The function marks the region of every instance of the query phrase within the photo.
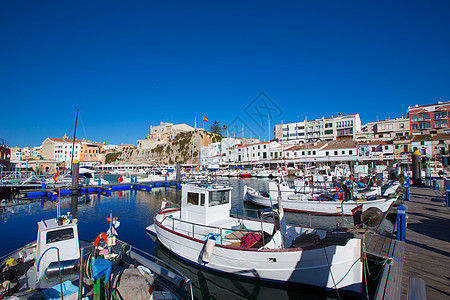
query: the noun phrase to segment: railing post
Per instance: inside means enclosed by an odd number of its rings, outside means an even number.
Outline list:
[[[437,181],[435,177],[434,178],[433,176],[432,183],[433,190],[437,190]]]
[[[397,240],[401,241],[405,241],[406,233],[406,207],[402,205],[401,205],[397,207]]]
[[[449,207],[449,205],[450,199],[449,201],[450,193],[450,187],[446,189],[446,207]]]

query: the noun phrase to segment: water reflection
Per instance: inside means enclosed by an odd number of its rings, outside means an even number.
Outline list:
[[[319,291],[297,286],[289,286],[278,283],[270,283],[254,279],[242,278],[202,268],[187,262],[175,256],[162,245],[158,241],[155,251],[155,255],[171,265],[191,279],[195,297],[197,299],[293,299],[338,299],[330,295],[325,295]]]

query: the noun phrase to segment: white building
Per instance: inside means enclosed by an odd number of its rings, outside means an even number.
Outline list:
[[[79,140],[75,140],[75,144],[73,145],[73,139],[57,138],[46,138],[42,144],[42,155],[43,159],[51,160],[55,160],[60,163],[63,162],[65,163],[65,167],[70,167],[72,161],[76,159],[80,160],[81,147],[81,143],[87,141]],[[73,153],[73,158],[72,155],[72,150],[74,150]]]
[[[279,142],[284,144],[303,143],[310,141],[332,140],[343,139],[355,139],[356,133],[361,131],[361,122],[359,114],[343,115],[339,114],[337,117],[323,118],[310,121],[296,122],[292,123],[280,124],[275,125],[275,137]]]
[[[370,142],[364,143],[359,143],[358,146],[359,157],[379,157],[383,156],[392,155],[394,154],[394,146],[392,142],[391,143],[384,141],[374,141]]]
[[[245,163],[264,162],[270,160],[270,155],[274,150],[279,148],[280,144],[274,141],[267,142],[248,144],[240,144],[229,147],[225,153],[225,162],[230,163]]]
[[[202,147],[200,151],[200,159],[202,167],[206,167],[209,165],[220,165],[227,164],[228,162],[226,154],[229,150],[228,149],[233,147],[242,143],[242,139],[230,138],[223,138],[220,142],[212,143],[207,146]]]
[[[284,157],[286,161],[292,161],[300,163],[321,162],[352,161],[357,160],[358,154],[358,148],[356,143],[351,140],[346,140],[344,141],[339,141],[317,142],[300,145],[294,145],[284,150]]]

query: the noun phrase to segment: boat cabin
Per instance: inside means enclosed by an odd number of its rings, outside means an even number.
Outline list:
[[[58,225],[58,219],[54,218],[54,219],[43,220],[38,222],[37,246],[36,253],[36,259],[35,263],[38,271],[38,279],[43,275],[51,263],[58,263],[58,250],[60,261],[63,262],[74,261],[80,258],[79,240],[76,223],[64,217],[59,217],[60,222]]]
[[[188,222],[207,224],[212,224],[229,219],[229,217],[231,206],[231,187],[227,187],[222,185],[206,184],[197,185],[191,184],[185,184],[182,189],[181,210],[181,219]]]

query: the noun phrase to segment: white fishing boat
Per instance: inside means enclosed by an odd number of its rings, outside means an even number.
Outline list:
[[[354,192],[355,199],[334,198],[330,196],[319,193],[297,193],[294,189],[289,187],[285,181],[280,184],[280,192],[284,210],[292,212],[321,214],[326,215],[352,215],[352,210],[358,206],[362,205],[362,210],[364,211],[371,207],[379,208],[383,213],[387,212],[397,199],[395,193],[399,186],[399,182],[395,182],[384,190],[383,196],[376,196],[381,192],[381,188],[372,188],[360,193]],[[269,193],[262,193],[248,186],[244,186],[244,200],[253,204],[264,207],[269,207],[273,205],[277,190],[274,190],[275,183],[269,182]]]
[[[95,186],[106,185],[110,183],[102,177],[96,175],[96,170],[90,167],[83,166],[79,168],[79,184],[84,185],[88,185]],[[68,174],[63,174],[58,176],[58,180],[57,184],[52,177],[46,179],[46,185],[52,186],[59,185],[72,185],[72,176],[70,171]]]
[[[262,169],[264,170],[260,170],[256,173],[256,177],[261,178],[266,178],[270,177],[271,173],[271,171],[270,170]]]
[[[79,239],[77,221],[68,214],[55,218],[39,221],[38,226],[37,241],[29,244],[0,259],[0,289],[1,295],[10,299],[77,299],[80,292],[80,299],[92,299],[97,292],[97,299],[110,299],[107,295],[113,295],[115,299],[149,299],[153,297],[157,299],[193,299],[192,290],[189,279],[157,258],[117,239],[112,224],[117,224],[117,220],[113,218],[108,234],[104,233],[100,234],[93,244]],[[94,284],[85,284],[91,280]],[[108,292],[102,294],[101,289]]]
[[[257,220],[230,216],[231,202],[231,187],[211,184],[202,185],[186,184],[182,188],[181,208],[164,208],[155,215],[153,224],[147,227],[147,231],[157,236],[158,240],[170,251],[193,264],[214,270],[240,276],[275,282],[304,285],[325,290],[338,290],[357,294],[361,293],[362,279],[361,240],[346,233],[338,232],[331,232],[286,224],[281,200],[277,201],[279,207],[261,215],[273,217],[273,221],[263,219]]]
[[[141,183],[156,182],[174,180],[176,179],[176,175],[174,172],[168,173],[163,172],[159,170],[151,170],[149,171],[148,171],[145,177],[139,177],[137,178],[137,182]]]

